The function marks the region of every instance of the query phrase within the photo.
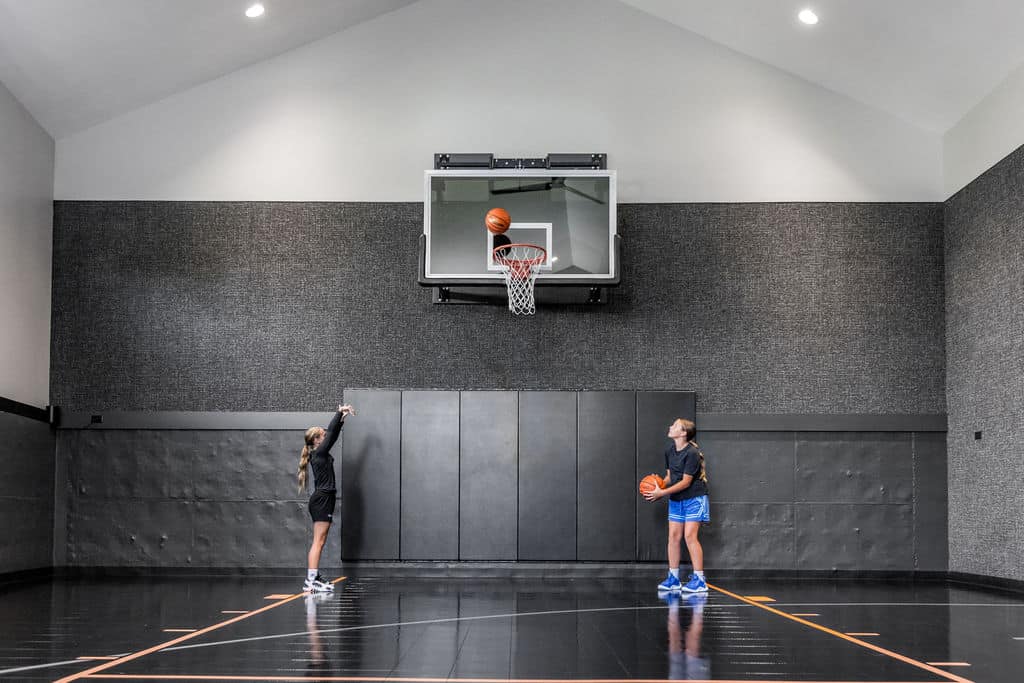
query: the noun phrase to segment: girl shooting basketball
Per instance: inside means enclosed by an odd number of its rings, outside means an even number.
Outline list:
[[[703,552],[698,536],[700,524],[710,522],[707,480],[703,455],[693,438],[695,434],[695,424],[691,421],[680,418],[671,423],[667,436],[674,441],[665,451],[666,473],[665,480],[668,484],[665,489],[656,487],[643,495],[647,500],[652,501],[669,496],[668,521],[668,549],[669,575],[657,588],[663,591],[679,591],[693,593],[699,593],[708,591],[704,575]],[[693,574],[684,585],[679,578],[679,568],[681,556],[680,542],[685,539],[693,567]]]
[[[308,554],[307,577],[302,590],[312,592],[329,592],[334,590],[333,585],[320,575],[318,569],[321,555],[333,517],[337,494],[333,459],[330,450],[340,434],[345,417],[355,412],[351,405],[339,405],[336,412],[326,430],[320,427],[311,427],[306,430],[304,437],[305,444],[301,454],[298,472],[299,493],[305,492],[307,486],[308,468],[313,467],[314,491],[309,500],[309,512],[313,522],[313,540]]]

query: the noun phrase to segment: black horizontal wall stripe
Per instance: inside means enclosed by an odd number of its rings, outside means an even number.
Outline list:
[[[44,408],[40,408],[9,399],[0,397],[0,412],[3,412],[17,415],[41,422],[49,422],[49,418],[48,411]]]
[[[159,411],[62,412],[58,428],[65,429],[116,430],[121,429],[184,430],[290,430],[305,429],[312,425],[324,424],[330,419],[331,413],[286,412],[215,412]],[[942,414],[908,415],[866,415],[862,414],[842,415],[809,414],[779,415],[757,414],[750,415],[731,414],[697,413],[698,429],[702,432],[762,431],[767,432],[840,432],[851,431],[874,432],[946,432],[946,416]],[[99,416],[102,422],[93,423],[93,416]]]

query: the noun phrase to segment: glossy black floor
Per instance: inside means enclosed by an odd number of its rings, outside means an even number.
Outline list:
[[[597,580],[428,579],[362,574],[340,581],[333,595],[297,595],[295,579],[206,577],[54,579],[0,589],[0,680],[338,680],[342,681],[528,679],[799,681],[970,681],[1004,683],[1024,680],[1024,596],[936,583],[854,581],[723,581],[705,598],[659,597],[650,579]]]

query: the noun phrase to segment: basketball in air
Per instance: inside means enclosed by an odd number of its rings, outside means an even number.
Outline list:
[[[485,225],[489,232],[493,234],[503,234],[508,230],[511,224],[511,218],[509,214],[505,209],[499,208],[493,208],[487,212],[485,219]]]
[[[646,494],[655,490],[655,488],[665,488],[665,484],[664,479],[654,474],[650,474],[642,478],[639,484],[639,492],[642,494]]]

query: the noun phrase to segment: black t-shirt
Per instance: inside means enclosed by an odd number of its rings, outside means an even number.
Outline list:
[[[314,488],[317,492],[336,493],[336,485],[333,456],[329,452],[340,434],[343,420],[341,412],[336,412],[327,429],[323,441],[311,454],[309,462],[313,472]]]
[[[664,454],[665,458],[666,470],[670,472],[670,480],[667,485],[671,486],[682,480],[684,474],[690,474],[693,478],[691,484],[681,491],[670,495],[670,499],[676,501],[694,498],[708,493],[707,483],[700,479],[701,463],[701,457],[697,449],[692,443],[688,443],[681,451],[677,451],[674,443],[670,443]]]

